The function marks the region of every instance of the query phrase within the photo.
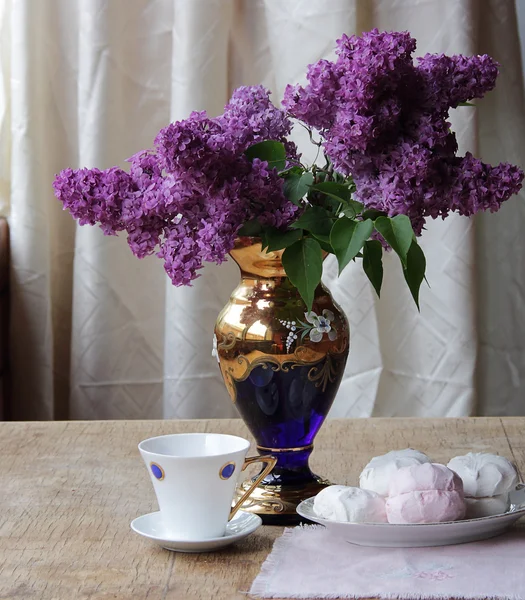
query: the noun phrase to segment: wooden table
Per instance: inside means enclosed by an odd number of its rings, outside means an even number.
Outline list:
[[[249,435],[239,420],[214,420],[210,421],[136,421],[25,423],[0,423],[0,598],[26,598],[63,600],[98,599],[165,599],[246,600],[246,593],[282,528],[265,526],[237,545],[217,553],[186,555],[162,550],[132,532],[128,525],[134,517],[156,509],[154,493],[136,447],[140,440],[155,435],[178,432],[209,431]],[[446,462],[450,457],[470,450],[496,452],[511,458],[525,472],[525,418],[431,419],[410,419],[333,420],[326,423],[318,437],[312,463],[313,469],[338,483],[355,484],[360,470],[371,457],[391,449],[412,446],[428,453],[435,461]]]

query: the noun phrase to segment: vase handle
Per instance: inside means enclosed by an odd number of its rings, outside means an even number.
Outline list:
[[[244,471],[248,466],[257,462],[266,463],[266,466],[260,474],[250,486],[249,488],[241,497],[233,507],[230,512],[229,520],[231,520],[244,502],[252,493],[259,484],[273,469],[278,461],[276,457],[268,455],[249,457],[245,459],[244,464],[241,471]]]

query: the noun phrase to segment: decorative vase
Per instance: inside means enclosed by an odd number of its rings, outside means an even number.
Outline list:
[[[301,520],[294,509],[303,500],[314,495],[330,482],[312,473],[308,463],[314,440],[331,407],[342,378],[349,350],[349,328],[347,318],[323,285],[317,287],[311,312],[307,312],[305,304],[285,273],[281,261],[282,251],[264,252],[258,238],[240,237],[230,254],[240,268],[242,279],[216,321],[214,341],[215,351],[224,380],[232,400],[255,439],[259,454],[273,454],[278,460],[274,469],[259,485],[241,509],[259,514],[267,524],[286,524]],[[249,485],[248,481],[240,486],[239,494]]]

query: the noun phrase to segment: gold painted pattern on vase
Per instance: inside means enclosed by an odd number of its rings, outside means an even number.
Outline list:
[[[214,351],[231,398],[235,402],[235,382],[244,381],[256,367],[278,371],[288,371],[300,366],[312,365],[307,378],[322,390],[339,376],[339,369],[344,368],[349,339],[348,322],[323,285],[317,287],[312,311],[306,311],[305,306],[297,291],[286,276],[281,261],[282,251],[263,253],[260,243],[251,238],[239,238],[231,254],[241,269],[241,282],[233,292],[229,302],[219,316],[215,330]]]

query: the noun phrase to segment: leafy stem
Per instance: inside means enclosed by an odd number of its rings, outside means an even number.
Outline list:
[[[283,191],[289,201],[299,207],[294,220],[285,229],[263,226],[256,220],[245,223],[239,234],[261,237],[263,250],[272,251],[283,250],[282,263],[291,283],[298,289],[308,311],[312,309],[315,291],[321,280],[323,253],[333,254],[337,260],[340,274],[351,263],[361,258],[364,271],[379,297],[383,279],[383,247],[391,249],[399,258],[407,285],[418,308],[420,287],[425,277],[426,264],[424,254],[417,242],[410,219],[405,215],[390,216],[381,211],[368,208],[353,197],[356,190],[352,177],[339,174],[326,156],[326,164],[321,168],[314,163],[309,169],[300,164],[286,168],[286,152],[282,143],[270,141],[253,145],[245,153],[250,158],[259,158],[267,161],[270,167],[275,167],[283,181]],[[311,137],[311,130],[307,127],[314,145],[321,147]]]

